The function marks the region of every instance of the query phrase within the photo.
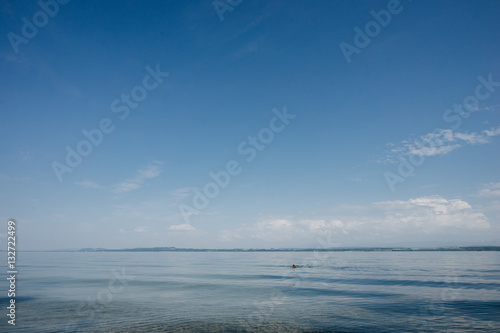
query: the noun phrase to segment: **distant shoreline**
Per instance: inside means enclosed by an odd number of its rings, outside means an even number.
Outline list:
[[[469,246],[467,247],[448,247],[422,248],[386,247],[348,248],[329,248],[325,249],[303,248],[283,248],[277,249],[273,248],[265,249],[242,248],[230,249],[205,249],[187,248],[165,247],[118,249],[92,248],[85,248],[77,250],[35,250],[19,251],[22,252],[420,252],[436,252],[479,251],[500,251],[500,246]]]

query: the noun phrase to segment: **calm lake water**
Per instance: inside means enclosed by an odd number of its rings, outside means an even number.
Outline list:
[[[51,253],[20,252],[18,256],[18,279],[16,289],[16,327],[7,324],[7,289],[5,259],[2,265],[1,299],[2,309],[0,332],[399,332],[500,332],[500,252],[256,252],[246,253],[224,252],[141,252]]]

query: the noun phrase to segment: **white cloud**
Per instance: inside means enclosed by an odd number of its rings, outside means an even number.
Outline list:
[[[489,183],[484,185],[483,188],[480,189],[478,193],[478,196],[483,197],[495,197],[500,196],[500,182],[498,183]]]
[[[333,234],[337,240],[364,241],[378,241],[387,240],[398,241],[402,239],[413,239],[417,238],[426,239],[427,235],[446,235],[459,233],[466,234],[472,231],[483,231],[491,227],[484,213],[474,210],[469,203],[460,199],[447,199],[436,195],[404,200],[376,202],[364,206],[362,210],[364,215],[336,216],[320,219],[269,218],[258,221],[249,227],[244,227],[234,230],[225,230],[219,234],[219,240],[231,241],[246,237],[274,243],[281,242],[295,243],[314,240],[327,235]],[[351,212],[359,212],[359,210],[353,210]]]
[[[192,188],[190,187],[183,187],[185,188],[180,188],[170,191],[170,194],[174,197],[180,201],[183,200],[188,197],[192,194]]]
[[[339,212],[346,211],[357,211],[366,210],[368,207],[365,205],[360,205],[344,203],[339,203],[335,205],[331,210],[337,213]]]
[[[484,144],[490,142],[490,138],[495,136],[500,135],[500,127],[499,127],[479,132],[473,132],[469,133],[465,132],[455,132],[450,129],[440,130],[423,135],[416,139],[403,141],[401,145],[395,147],[389,151],[393,154],[428,156],[444,155],[466,145]]]
[[[85,188],[99,188],[103,187],[94,182],[86,180],[87,181],[75,182],[75,184],[81,186]]]
[[[146,226],[141,226],[137,227],[132,231],[137,232],[146,232],[148,231],[148,227]]]
[[[495,128],[497,129],[493,128],[490,130],[485,130],[483,131],[486,135],[491,137],[492,136],[500,135],[500,127]]]
[[[161,162],[156,161],[143,168],[138,170],[137,175],[133,178],[127,180],[114,186],[114,193],[122,193],[127,192],[141,188],[144,184],[146,180],[155,178],[159,176],[161,172],[160,168],[158,164],[161,164]]]
[[[189,224],[180,224],[178,225],[173,225],[169,227],[169,230],[174,231],[194,231],[197,229]]]
[[[130,180],[128,180],[124,182],[116,185],[115,186],[114,192],[117,193],[122,193],[132,191],[141,187],[142,187],[142,183],[140,183]]]
[[[419,229],[415,230],[426,233],[435,232],[441,232],[449,228],[475,230],[489,228],[489,224],[484,214],[473,210],[470,204],[460,199],[454,199],[448,200],[440,196],[435,195],[402,201],[375,202],[373,205],[385,212],[382,221],[383,226],[398,229]]]
[[[242,238],[239,234],[238,232],[229,230],[224,230],[220,231],[218,236],[218,240],[222,242],[230,242]]]
[[[462,145],[456,144],[454,145],[443,146],[437,147],[431,147],[413,146],[409,146],[407,147],[408,149],[405,155],[432,156],[441,155],[445,155],[461,147],[462,147]]]
[[[249,234],[251,237],[256,238],[263,240],[270,241],[277,241],[290,240],[297,237],[300,232],[300,230],[294,221],[289,220],[285,219],[269,219],[267,220],[259,221],[254,224],[251,228],[248,228]]]

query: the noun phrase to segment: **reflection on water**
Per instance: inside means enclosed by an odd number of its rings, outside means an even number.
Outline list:
[[[338,252],[322,253],[318,256],[311,252],[268,252],[264,253],[200,252],[121,253],[100,252],[96,253],[22,253],[18,280],[16,332],[258,332],[385,332],[500,331],[500,279],[500,252]],[[0,330],[11,329],[3,319]],[[0,298],[3,309],[8,299]],[[293,270],[292,264],[299,266]]]

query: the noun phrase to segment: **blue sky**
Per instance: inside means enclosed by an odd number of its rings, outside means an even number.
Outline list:
[[[500,70],[499,2],[495,1],[223,1],[46,1],[45,12],[36,1],[10,1],[1,3],[0,84],[0,220],[17,219],[19,248],[29,250],[99,247],[112,248],[166,246],[205,248],[264,247],[500,245]],[[67,161],[68,149],[78,156]],[[210,173],[221,176],[217,185]],[[6,226],[0,240],[6,241]]]

